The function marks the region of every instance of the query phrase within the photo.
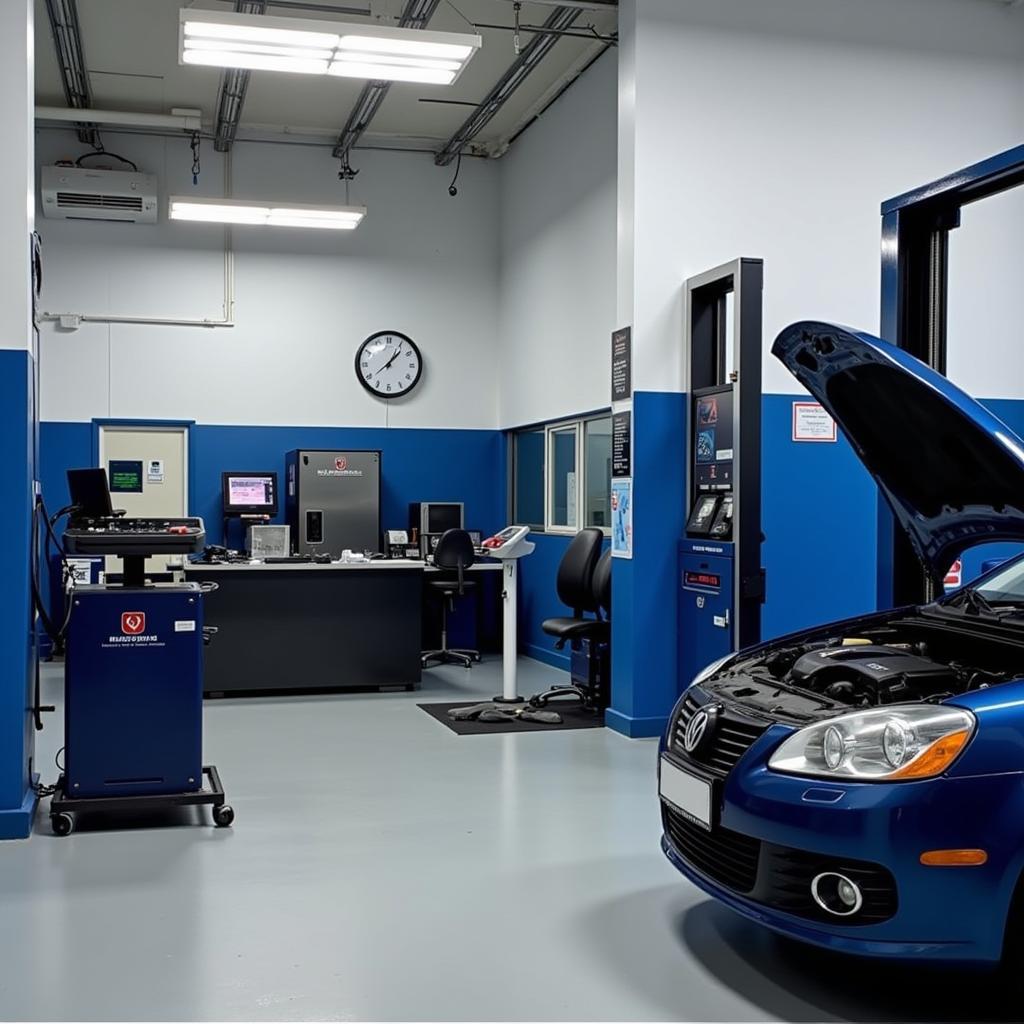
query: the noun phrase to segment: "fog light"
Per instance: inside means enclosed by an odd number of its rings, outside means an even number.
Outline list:
[[[845,876],[835,872],[825,872],[816,875],[811,884],[812,897],[817,905],[830,914],[837,916],[849,916],[856,913],[862,907],[863,897],[858,885]]]

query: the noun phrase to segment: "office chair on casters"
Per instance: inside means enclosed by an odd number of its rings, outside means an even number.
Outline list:
[[[441,649],[422,652],[421,665],[427,668],[432,661],[441,664],[455,663],[470,668],[473,662],[480,662],[479,651],[466,649],[449,649],[447,645],[447,618],[449,610],[454,610],[454,599],[475,588],[475,582],[465,579],[465,572],[474,562],[475,558],[472,540],[466,530],[450,529],[441,536],[434,553],[434,564],[438,569],[456,572],[455,578],[429,580],[429,586],[442,595],[442,618]]]
[[[588,529],[580,532],[568,548],[559,566],[557,588],[559,598],[573,609],[573,616],[547,619],[542,624],[543,631],[557,638],[556,649],[562,649],[568,642],[574,651],[579,650],[583,641],[589,641],[590,645],[607,644],[610,638],[610,621],[601,613],[610,611],[611,579],[611,551],[601,555],[602,533],[597,529]],[[600,678],[597,687],[574,681],[570,684],[556,686],[531,698],[529,702],[538,708],[558,699],[576,699],[586,708],[599,711],[607,704],[606,679]],[[588,611],[594,617],[586,617]]]

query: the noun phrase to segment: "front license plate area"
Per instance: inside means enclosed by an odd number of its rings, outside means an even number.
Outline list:
[[[662,756],[659,788],[660,796],[671,804],[686,817],[709,831],[712,827],[713,789],[711,782],[685,771],[666,758]]]

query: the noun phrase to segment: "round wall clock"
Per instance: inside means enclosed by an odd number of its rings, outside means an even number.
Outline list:
[[[393,331],[382,331],[372,335],[364,341],[357,351],[355,361],[355,370],[360,383],[372,394],[384,399],[392,399],[409,394],[418,384],[422,374],[423,364],[421,354],[417,346],[407,335]]]

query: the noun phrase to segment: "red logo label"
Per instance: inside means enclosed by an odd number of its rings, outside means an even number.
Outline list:
[[[121,630],[124,635],[138,635],[144,632],[146,621],[145,612],[123,612],[121,618]]]
[[[347,467],[347,459],[343,457],[335,458],[335,467],[337,471],[344,471]]]

